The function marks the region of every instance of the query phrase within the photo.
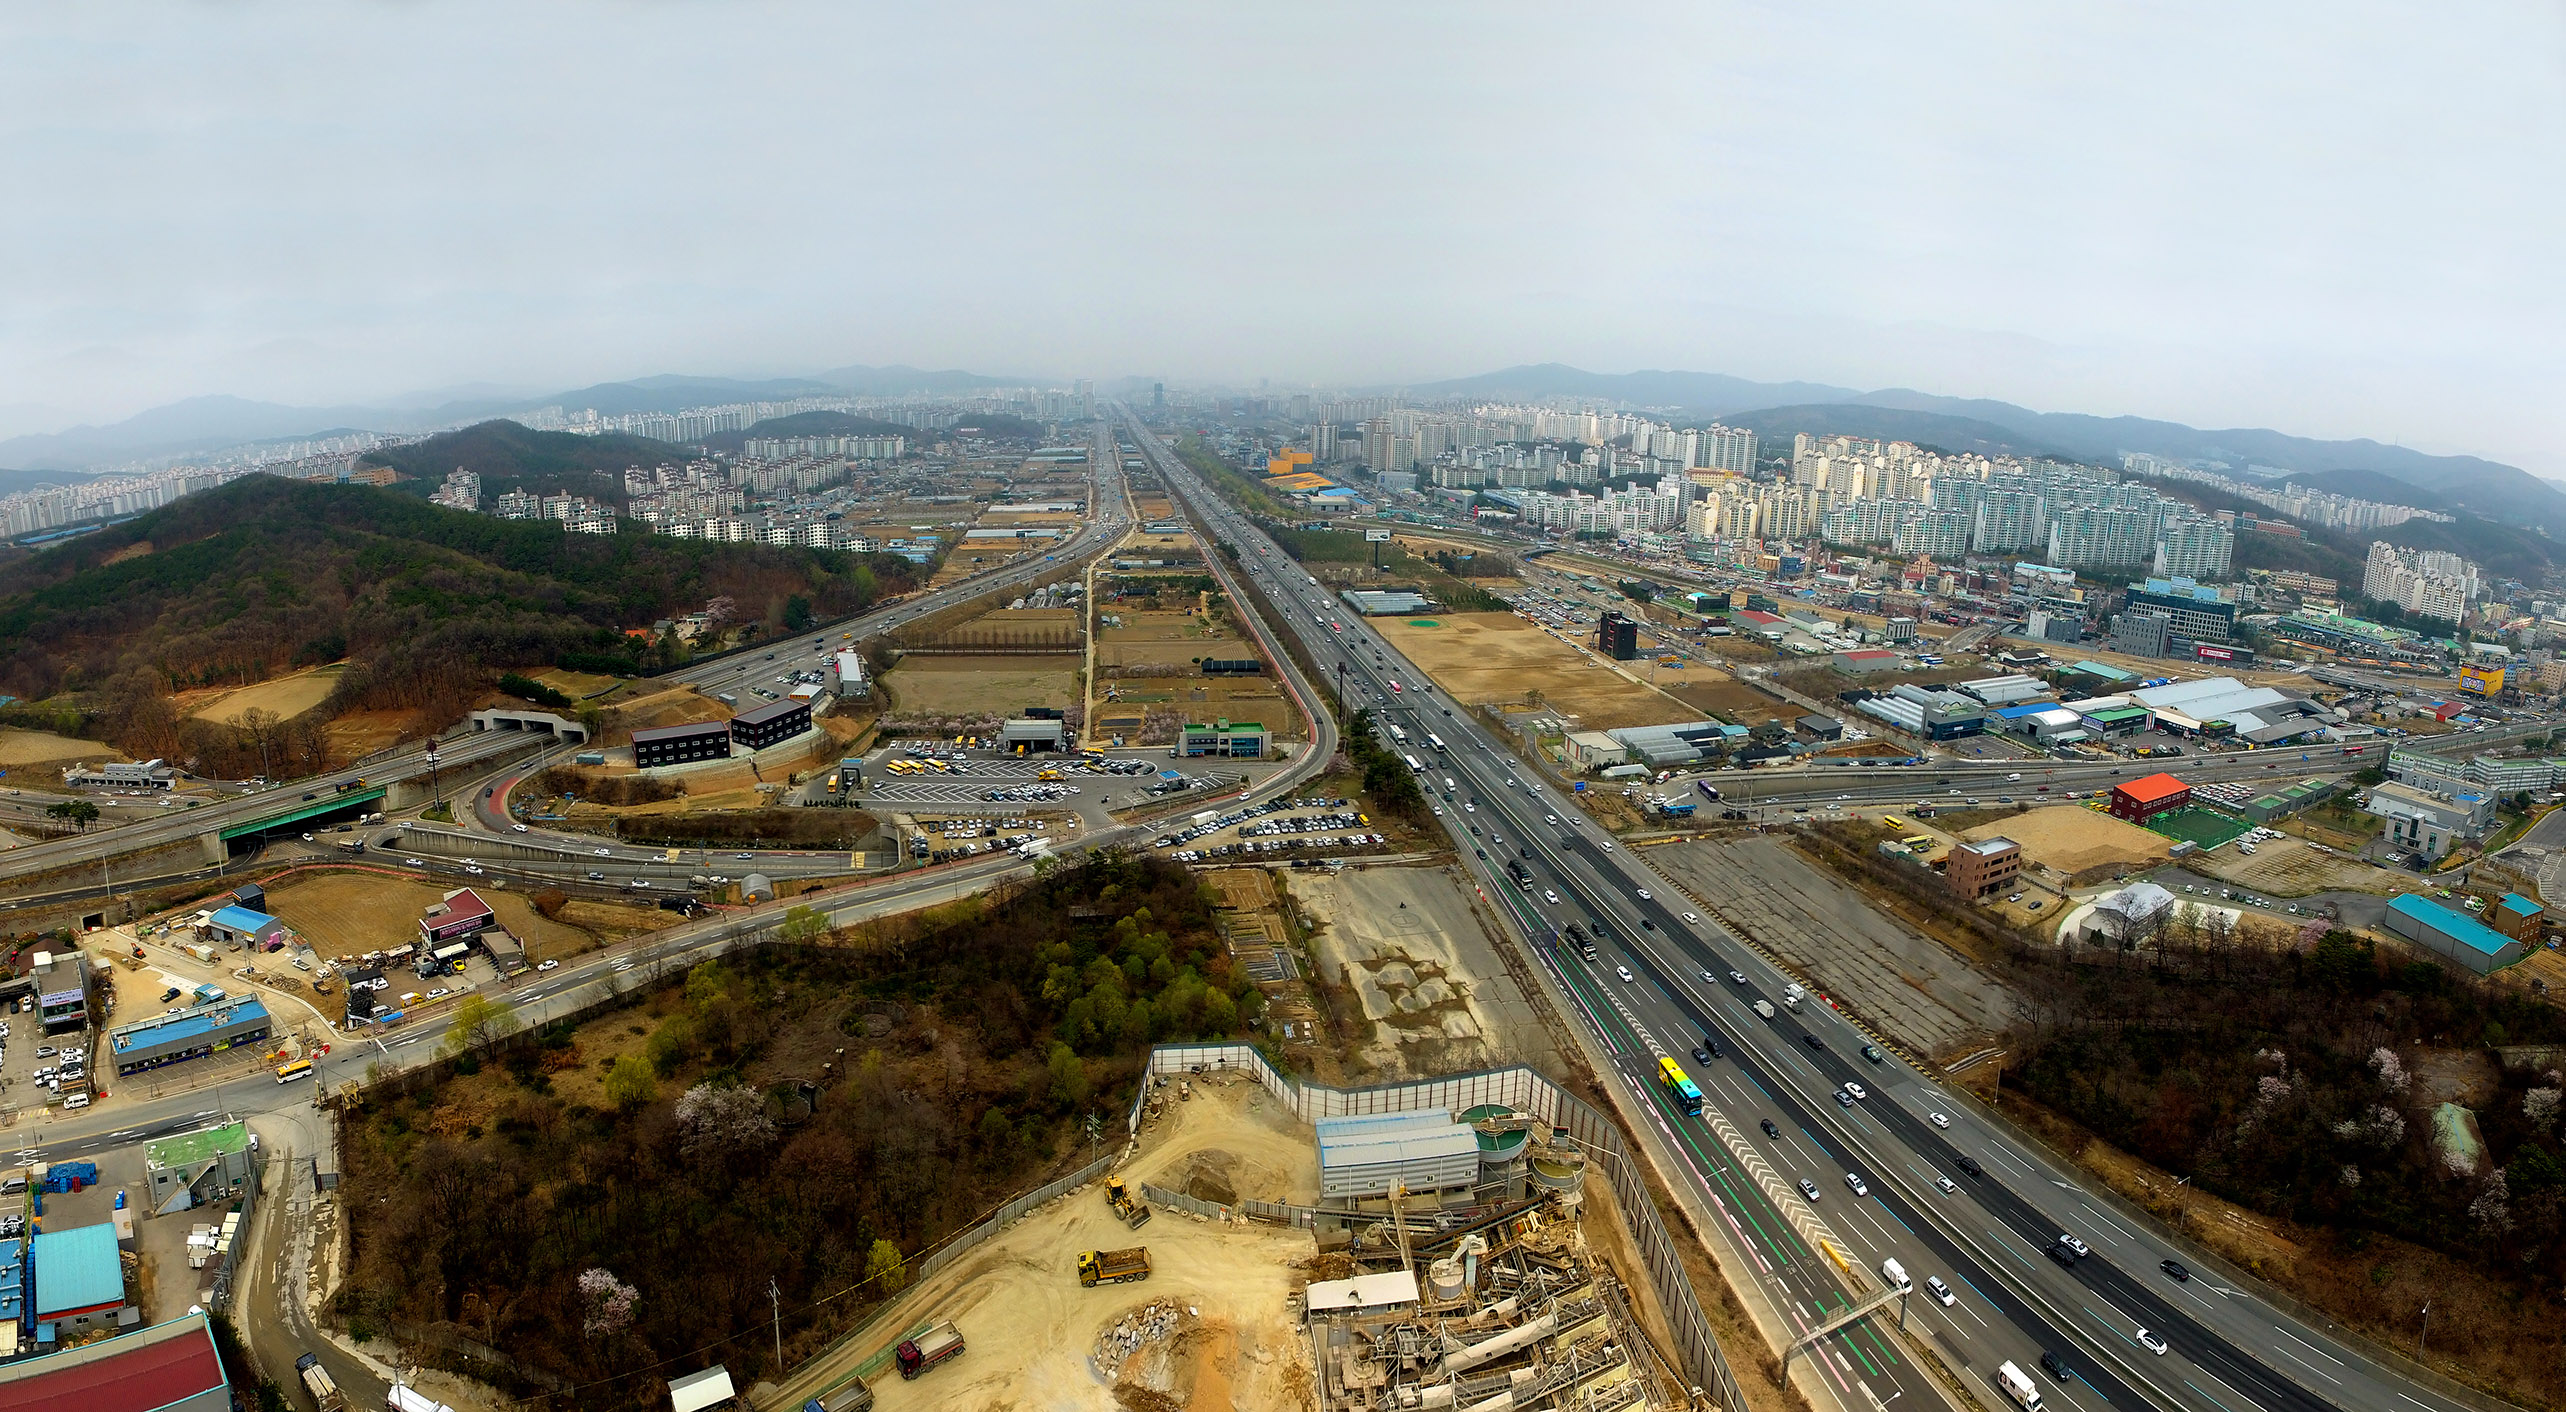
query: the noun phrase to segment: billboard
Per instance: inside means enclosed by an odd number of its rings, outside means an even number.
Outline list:
[[[1366,542],[1381,543],[1387,543],[1393,541],[1393,532],[1385,529],[1368,529],[1365,533]]]
[[[2198,660],[2223,661],[2233,660],[2234,653],[2229,648],[2207,645],[2200,645],[2195,648]]]
[[[2462,666],[2458,673],[2458,689],[2463,692],[2491,697],[2500,693],[2505,687],[2506,672],[2503,667]]]

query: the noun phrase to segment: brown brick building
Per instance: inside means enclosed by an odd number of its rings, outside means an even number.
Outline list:
[[[1963,898],[1975,899],[2006,890],[2018,881],[2024,859],[2021,846],[2013,840],[1997,837],[1977,841],[1961,840],[1950,849],[1946,861],[1946,879],[1952,890]]]

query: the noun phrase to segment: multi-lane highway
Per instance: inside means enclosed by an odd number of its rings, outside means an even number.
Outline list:
[[[1577,1001],[1621,1080],[1654,1117],[1646,1130],[1698,1198],[1739,1268],[1753,1270],[1779,1317],[1805,1331],[1882,1286],[1878,1262],[1896,1258],[1918,1284],[1934,1275],[1952,1290],[1950,1305],[1920,1288],[1905,1311],[1985,1404],[2001,1405],[1994,1369],[2005,1360],[2035,1372],[2055,1405],[2090,1412],[2146,1406],[2202,1412],[2448,1412],[2457,1405],[2213,1273],[2195,1253],[2166,1243],[1892,1055],[1865,1058],[1866,1034],[1813,998],[1786,1009],[1783,971],[1708,919],[1627,848],[1619,848],[1538,783],[1383,641],[1135,425],[1142,447],[1199,519],[1232,544],[1324,672],[1342,665],[1349,692],[1418,739],[1431,730],[1447,745],[1427,762],[1430,783],[1455,782],[1443,817],[1490,896],[1503,899],[1538,960]],[[1827,1338],[1812,1366],[1845,1408],[1883,1403],[1924,1386],[1873,1324],[1895,1321],[1894,1306]],[[1689,1071],[1706,1100],[1696,1117],[1656,1080],[1665,1057]],[[1571,923],[1599,938],[1594,963],[1559,941]],[[2064,1264],[2048,1252],[2071,1235],[2092,1253]],[[2071,776],[2083,788],[2109,783],[2109,766]],[[1880,797],[1914,798],[1916,769]],[[2252,759],[2221,767],[2258,774],[2280,760]],[[1703,1064],[1690,1051],[1710,1037],[1723,1052]],[[1509,860],[1528,870],[1528,888],[1500,871]],[[2038,1371],[2042,1353],[2055,1353],[2063,1375]]]

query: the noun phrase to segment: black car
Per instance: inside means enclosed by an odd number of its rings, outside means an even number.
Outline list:
[[[2191,1276],[2188,1268],[2178,1261],[2171,1259],[2160,1260],[2160,1270],[2178,1282],[2189,1282]]]
[[[1724,1051],[1717,1035],[1707,1035],[1704,1040],[1704,1045],[1712,1058],[1722,1057]]]
[[[1965,1173],[1974,1177],[1983,1176],[1983,1170],[1979,1163],[1972,1157],[1964,1153],[1955,1156],[1955,1165]]]
[[[1771,1119],[1763,1119],[1760,1124],[1762,1131],[1769,1137],[1778,1138],[1779,1134],[1777,1125]]]
[[[1827,1047],[1821,1037],[1813,1034],[1803,1036],[1806,1043],[1812,1050],[1824,1051]]]
[[[1711,1056],[1708,1050],[1702,1046],[1696,1045],[1691,1052],[1693,1057],[1700,1063],[1706,1064],[1710,1062]]]
[[[2054,1378],[2062,1382],[2066,1381],[2070,1375],[2063,1361],[2057,1353],[2045,1350],[2040,1357],[2040,1366]]]
[[[2074,1251],[2060,1244],[2053,1243],[2045,1247],[2045,1253],[2055,1262],[2062,1266],[2071,1268],[2077,1263],[2078,1257]]]

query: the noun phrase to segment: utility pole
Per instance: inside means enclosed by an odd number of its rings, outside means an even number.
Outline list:
[[[775,1353],[777,1376],[781,1378],[783,1367],[780,1340],[780,1288],[771,1276],[770,1281],[770,1297],[773,1310]]]
[[[2428,1332],[2430,1303],[2428,1299],[2421,1311],[2422,1317],[2422,1323],[2418,1337],[2417,1360],[2421,1362],[2424,1356],[2425,1342]]]

